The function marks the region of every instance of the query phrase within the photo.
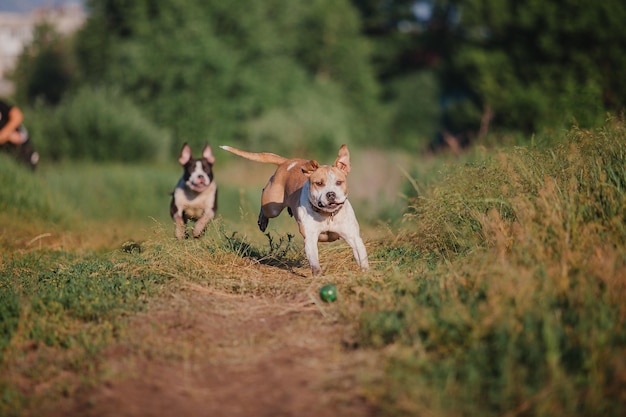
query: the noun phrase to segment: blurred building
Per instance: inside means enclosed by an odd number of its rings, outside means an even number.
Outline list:
[[[0,12],[0,97],[6,96],[13,93],[13,86],[6,76],[14,69],[17,59],[23,50],[33,39],[33,31],[36,26],[43,23],[51,24],[60,34],[69,34],[78,29],[85,20],[85,12],[81,4],[72,3],[53,7],[42,7],[27,13],[18,13]]]

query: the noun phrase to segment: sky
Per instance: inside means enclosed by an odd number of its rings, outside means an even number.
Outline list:
[[[83,0],[0,0],[0,12],[27,12],[40,7],[53,7],[65,4],[72,3],[83,3]]]

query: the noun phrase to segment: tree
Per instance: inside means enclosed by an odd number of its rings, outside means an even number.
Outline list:
[[[32,104],[38,101],[53,105],[59,103],[65,92],[76,82],[76,67],[72,51],[71,38],[65,38],[59,35],[51,25],[45,23],[35,27],[32,43],[25,48],[19,57],[16,67],[11,76],[16,85],[16,97],[18,102]]]
[[[380,99],[385,117],[385,127],[387,144],[414,151],[424,151],[434,139],[441,127],[442,115],[440,98],[442,91],[439,74],[442,57],[449,48],[450,7],[446,4],[438,4],[433,0],[351,0],[360,12],[363,30],[373,44],[373,60],[381,91]]]
[[[594,3],[571,0],[352,0],[361,13],[364,30],[375,46],[374,61],[383,92],[382,97],[390,122],[388,129],[394,139],[406,147],[423,132],[439,129],[443,138],[466,144],[492,129],[529,133],[548,128],[561,128],[574,122],[583,127],[590,127],[603,122],[607,112],[620,113],[626,104],[626,80],[622,75],[626,59],[626,33],[622,28],[626,13],[626,3],[619,0],[610,0]],[[433,72],[437,77],[436,88],[420,85]],[[425,110],[431,113],[431,126],[427,122],[428,118],[419,121],[416,115],[423,115]],[[428,97],[418,92],[431,92]]]
[[[214,1],[194,0],[90,0],[90,18],[79,36],[78,55],[86,83],[118,86],[150,115],[161,126],[172,130],[177,140],[199,145],[210,139],[246,141],[246,124],[277,108],[286,108],[297,104],[299,96],[329,83],[337,87],[331,91],[340,91],[338,98],[343,105],[350,108],[347,124],[355,126],[353,133],[355,138],[364,131],[354,121],[368,112],[372,114],[376,101],[376,81],[371,70],[366,42],[361,35],[357,15],[348,1],[315,0],[311,1],[271,0],[261,2],[253,0]]]
[[[541,0],[469,0],[462,2],[445,2],[457,5],[462,15],[461,23],[455,32],[456,45],[447,56],[443,80],[444,85],[456,85],[461,87],[468,101],[475,105],[477,113],[492,109],[494,116],[494,125],[530,133],[546,127],[559,127],[574,121],[583,126],[593,126],[603,121],[606,111],[620,112],[626,103],[626,81],[622,75],[626,60],[626,34],[623,30],[623,22],[626,17],[626,4],[619,0],[610,0],[599,2],[583,2],[576,0],[555,0],[548,2]]]

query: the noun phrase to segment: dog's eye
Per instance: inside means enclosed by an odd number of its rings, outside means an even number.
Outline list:
[[[320,187],[324,185],[324,182],[322,181],[317,181],[316,180],[315,185]]]

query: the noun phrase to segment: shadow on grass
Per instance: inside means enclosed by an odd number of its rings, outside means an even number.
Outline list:
[[[280,268],[295,273],[294,268],[298,268],[304,266],[304,260],[300,252],[295,246],[293,241],[294,235],[288,233],[283,236],[279,236],[277,240],[270,232],[264,234],[268,240],[269,246],[264,248],[256,247],[235,231],[230,235],[223,234],[226,241],[227,249],[235,253],[242,258],[250,258],[261,264]]]

